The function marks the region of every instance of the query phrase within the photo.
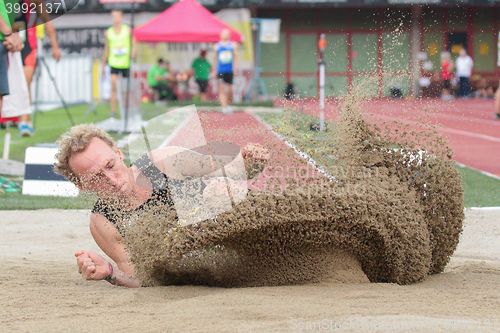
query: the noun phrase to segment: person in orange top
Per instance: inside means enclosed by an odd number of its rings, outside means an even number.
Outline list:
[[[446,51],[441,54],[441,72],[440,74],[443,86],[441,98],[444,100],[448,100],[454,98],[451,94],[451,81],[453,74],[453,63],[450,53]]]

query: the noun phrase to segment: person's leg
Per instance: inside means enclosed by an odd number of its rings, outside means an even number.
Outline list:
[[[30,104],[31,102],[31,85],[34,74],[35,68],[30,66],[24,66],[24,74],[26,79],[30,100]],[[20,122],[27,123],[25,124],[31,125],[30,115],[29,114],[25,114],[20,117]]]
[[[163,89],[163,93],[165,97],[165,100],[170,101],[175,101],[179,98],[178,97],[175,91],[175,85],[171,84],[168,82],[164,82]]]
[[[202,89],[202,85],[201,80],[195,79],[195,81],[198,87],[198,93],[192,96],[198,101],[201,101]]]
[[[233,73],[227,73],[224,79],[224,81],[226,85],[226,102],[228,106],[226,109],[227,113],[232,113],[232,109],[231,105],[233,101]]]
[[[219,100],[223,111],[227,108],[228,104],[227,101],[226,84],[222,81],[224,80],[219,80]]]
[[[156,87],[159,97],[160,100],[166,100],[168,97],[168,87],[166,82],[159,82]]]
[[[465,92],[465,82],[464,77],[459,77],[459,90],[458,95],[459,97],[463,97]]]
[[[9,94],[8,73],[8,69],[7,52],[5,48],[1,42],[0,44],[0,114],[1,114],[3,103],[3,96],[7,95]]]
[[[24,66],[24,72],[28,87],[28,90],[30,94],[30,103],[31,101],[31,86],[35,70],[35,67],[29,66]]]
[[[228,84],[227,87],[227,102],[229,105],[233,103],[233,84]]]
[[[200,89],[201,90],[200,95],[201,101],[207,101],[207,96],[208,84],[208,80],[203,80],[199,82],[201,82]]]
[[[495,93],[493,89],[493,87],[489,86],[486,90],[486,98],[490,99],[494,97]]]
[[[500,84],[496,91],[495,96],[495,101],[494,106],[497,119],[500,119]]]
[[[466,77],[465,80],[465,96],[468,97],[469,97],[471,93],[471,89],[470,78]]]
[[[196,82],[198,86],[199,90],[197,97],[198,97],[200,101],[206,101],[207,98],[206,93],[208,82],[204,80],[201,80],[197,79]]]
[[[112,117],[116,117],[117,94],[117,86],[119,77],[118,74],[113,73],[112,75],[111,73],[111,91],[110,108]]]
[[[25,45],[21,53],[22,58],[24,75],[26,80],[29,97],[29,103],[32,104],[31,95],[31,85],[36,65],[36,48],[31,45],[25,43]],[[18,126],[20,132],[23,137],[29,137],[33,135],[34,131],[32,123],[31,124],[30,114],[25,114],[20,117],[20,120]]]
[[[161,92],[158,85],[150,87],[153,92],[154,97],[154,101],[160,101],[162,99]]]
[[[445,80],[445,94],[444,98],[445,100],[449,100],[453,99],[453,90],[451,82],[451,80],[447,79],[449,80]]]

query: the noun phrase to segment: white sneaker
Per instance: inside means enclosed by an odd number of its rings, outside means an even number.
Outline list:
[[[227,106],[229,107],[223,108],[223,113],[226,114],[232,114],[233,112],[233,108],[231,106]]]

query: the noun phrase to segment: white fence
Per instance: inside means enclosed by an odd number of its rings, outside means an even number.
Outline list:
[[[92,64],[93,60],[90,56],[70,55],[64,55],[58,63],[51,57],[47,55],[39,61],[36,72],[34,76],[31,88],[32,96],[32,100],[35,108],[40,109],[50,109],[55,107],[62,106],[61,100],[57,92],[55,84],[59,90],[62,97],[67,104],[88,103],[92,102]],[[47,66],[54,79],[53,83],[47,70]]]

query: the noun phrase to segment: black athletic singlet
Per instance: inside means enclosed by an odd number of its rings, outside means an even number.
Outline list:
[[[145,176],[149,179],[153,187],[153,191],[150,198],[138,207],[132,210],[125,210],[115,207],[101,199],[98,199],[91,211],[93,213],[101,214],[109,221],[115,225],[120,233],[123,233],[118,223],[120,221],[128,215],[141,211],[148,207],[163,205],[173,206],[173,202],[171,192],[168,183],[174,183],[172,179],[170,179],[156,167],[147,154],[146,154],[133,163],[141,172]]]

